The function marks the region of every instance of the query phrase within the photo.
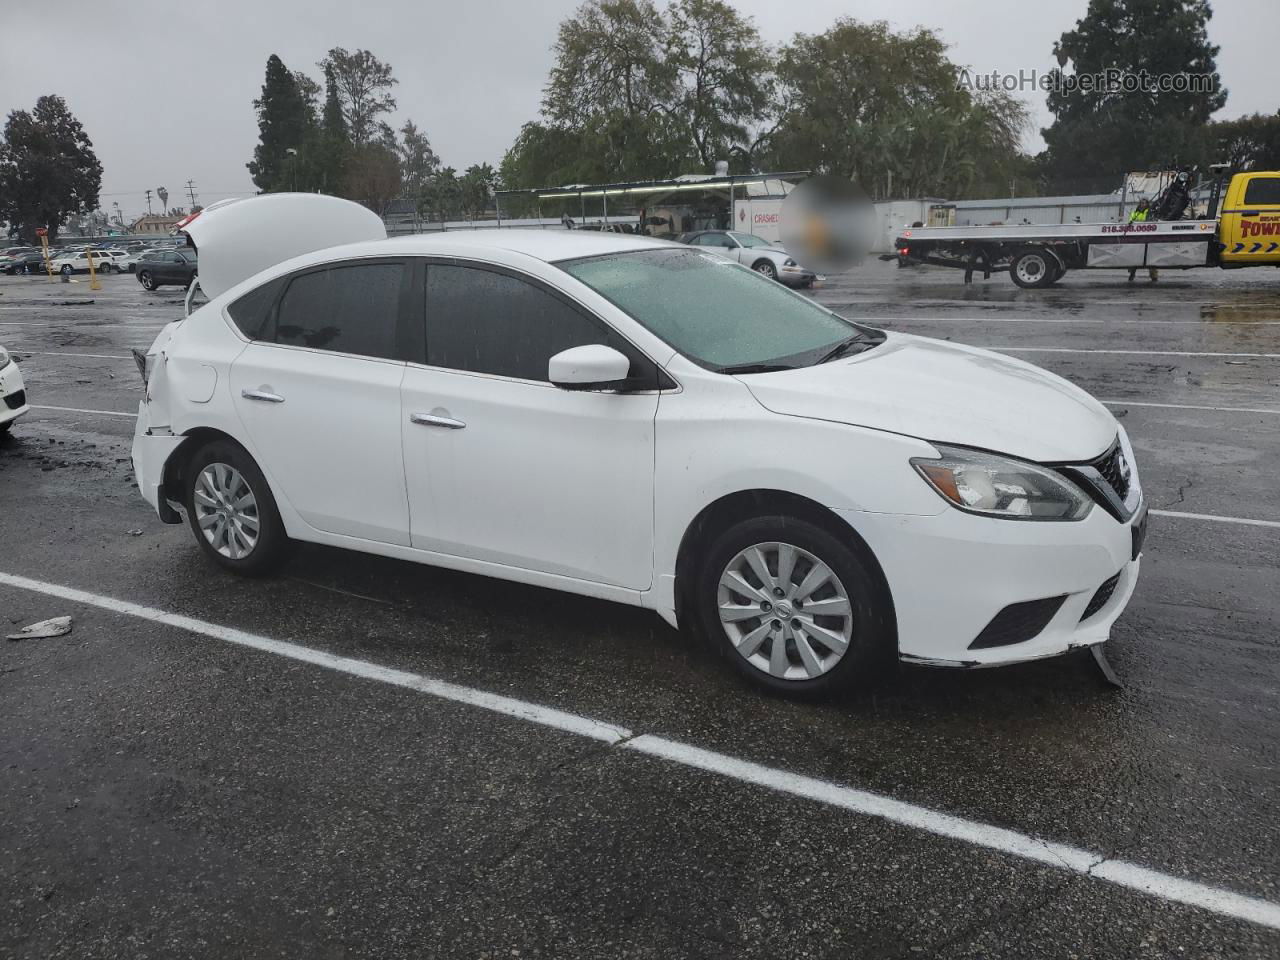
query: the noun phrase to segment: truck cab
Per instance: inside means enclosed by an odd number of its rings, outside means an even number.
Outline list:
[[[1238,173],[1232,177],[1223,196],[1218,234],[1222,248],[1219,256],[1222,267],[1244,267],[1271,263],[1280,265],[1280,172],[1276,171]]]

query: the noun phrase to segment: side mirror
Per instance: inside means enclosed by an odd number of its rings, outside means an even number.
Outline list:
[[[630,360],[615,348],[597,344],[569,348],[551,357],[548,363],[548,380],[556,386],[568,390],[615,390],[624,388],[630,371]]]

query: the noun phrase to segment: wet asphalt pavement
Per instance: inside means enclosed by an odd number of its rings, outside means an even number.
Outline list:
[[[818,286],[813,295],[847,315],[893,329],[1006,350],[1060,373],[1109,402],[1132,436],[1150,506],[1177,515],[1153,517],[1140,584],[1108,647],[1126,689],[1105,689],[1086,657],[971,673],[904,667],[873,690],[832,703],[796,704],[756,693],[712,654],[645,611],[374,557],[304,545],[277,579],[237,581],[206,564],[185,527],[162,525],[132,487],[128,451],[141,384],[129,354],[182,312],[180,290],[145,293],[130,275],[102,278],[102,289],[0,277],[0,342],[17,356],[35,409],[0,446],[0,572],[58,584],[528,701],[1140,864],[1162,873],[1280,904],[1280,528],[1197,519],[1184,513],[1280,522],[1280,273],[1196,271],[1127,284],[1123,274],[1073,273],[1051,291],[1019,291],[1003,274],[965,288],[959,272],[876,263]],[[60,638],[0,643],[0,958],[167,957],[1280,957],[1280,930],[408,690],[243,648],[174,627],[0,583],[0,629],[71,613],[75,630]]]

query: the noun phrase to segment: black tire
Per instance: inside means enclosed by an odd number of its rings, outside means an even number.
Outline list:
[[[8,436],[15,421],[9,421],[3,424],[0,424],[0,439]]]
[[[776,267],[773,262],[767,259],[762,259],[753,264],[752,269],[758,272],[772,280],[778,281],[778,272]]]
[[[795,697],[821,697],[870,681],[896,660],[896,632],[891,599],[875,564],[861,545],[851,543],[852,533],[839,536],[809,521],[788,516],[772,515],[739,522],[720,534],[703,553],[691,600],[700,627],[716,648],[748,679],[765,689]],[[801,624],[805,615],[816,625],[836,629],[835,618],[809,615],[797,604],[795,611],[782,609],[796,601],[777,601],[778,607],[760,616],[727,627],[720,621],[721,579],[731,561],[755,544],[788,544],[817,558],[833,571],[848,599],[850,639],[846,651],[819,675],[794,679],[777,677],[748,660],[729,635],[729,630],[769,629],[756,654],[769,660],[775,643],[781,642],[788,661],[797,669],[804,666],[796,640],[783,640],[780,616]],[[803,557],[794,565],[791,587],[800,582],[811,567]],[[757,599],[727,590],[727,603],[756,603]],[[815,603],[825,590],[837,593],[830,582],[809,594],[808,603]],[[823,649],[829,657],[835,648],[824,648],[816,633],[807,642],[810,650]],[[775,578],[779,574],[775,557],[769,571]]]
[[[1052,254],[1042,248],[1031,247],[1020,250],[1010,261],[1009,270],[1010,276],[1014,283],[1023,288],[1043,288],[1053,283],[1057,277],[1058,261]]]
[[[145,290],[152,291],[156,289],[160,285],[155,282],[153,274],[150,271],[144,270],[138,274],[138,279],[140,283]]]
[[[69,276],[73,274],[74,270],[70,264],[64,264],[60,270],[61,274],[65,276]]]
[[[183,499],[189,524],[198,544],[208,557],[221,567],[239,575],[251,577],[264,576],[278,568],[288,555],[290,544],[269,486],[253,458],[239,444],[226,440],[215,440],[199,448],[188,461],[183,471]],[[198,505],[196,499],[202,471],[214,463],[230,466],[239,474],[256,502],[255,516],[259,525],[257,541],[244,556],[233,557],[220,552],[206,536],[201,526],[202,509],[208,515],[208,508]],[[201,490],[202,495],[208,499],[208,494]]]

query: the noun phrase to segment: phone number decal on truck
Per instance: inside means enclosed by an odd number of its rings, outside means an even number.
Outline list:
[[[1155,223],[1136,222],[1128,224],[1102,225],[1101,232],[1107,233],[1155,232],[1158,227]]]

